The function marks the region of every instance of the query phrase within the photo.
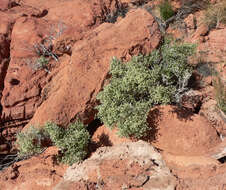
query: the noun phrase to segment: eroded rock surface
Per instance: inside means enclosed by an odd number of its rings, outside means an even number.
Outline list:
[[[181,110],[179,107],[169,106],[159,106],[161,107],[154,108],[151,112],[155,118],[156,133],[152,143],[155,146],[163,150],[164,151],[172,153],[178,155],[201,155],[207,152],[211,148],[219,144],[221,140],[216,131],[205,118],[197,114],[190,113],[185,110]]]
[[[163,154],[163,157],[166,162],[167,165],[175,176],[177,177],[177,184],[178,182],[176,189],[179,190],[210,190],[225,189],[226,185],[225,179],[226,175],[226,165],[225,163],[221,164],[220,162],[215,159],[209,157],[203,156],[178,156],[167,154]]]
[[[133,189],[152,190],[156,189],[163,190],[173,190],[175,187],[175,178],[171,175],[169,170],[166,166],[161,156],[152,146],[145,142],[141,141],[134,143],[131,142],[111,147],[106,147],[100,148],[88,159],[81,164],[75,164],[67,169],[66,173],[64,176],[64,180],[59,183],[54,189],[57,190],[75,190],[84,189],[87,187],[95,189],[103,189],[107,190],[114,189]]]
[[[2,63],[0,67],[0,97],[1,101],[0,112],[1,117],[0,122],[4,128],[3,133],[4,140],[15,140],[15,133],[21,130],[33,116],[44,100],[47,100],[34,118],[32,124],[42,124],[48,120],[52,120],[65,125],[74,120],[74,117],[79,114],[84,120],[91,121],[94,114],[92,109],[95,103],[95,96],[103,86],[103,82],[109,70],[109,61],[114,56],[125,59],[139,53],[148,53],[158,45],[161,37],[157,24],[154,19],[148,12],[143,9],[137,10],[132,10],[128,17],[115,24],[104,24],[98,29],[91,31],[104,22],[111,18],[119,10],[126,8],[127,3],[115,0],[76,1],[22,1],[9,1],[5,0],[0,3],[1,10],[0,14],[1,18],[0,29],[0,62]],[[34,47],[39,44],[51,39],[52,43],[50,47],[59,57],[59,61],[49,60],[49,70],[41,69],[37,69],[37,60],[41,56]],[[89,56],[89,60],[84,64],[84,59]],[[60,71],[55,68],[60,66]],[[92,64],[92,70],[88,69]],[[138,22],[141,27],[137,28]],[[72,56],[69,60],[67,55]],[[51,84],[52,77],[54,80]],[[85,65],[82,69],[81,65]]]
[[[116,128],[112,129],[103,125],[99,127],[98,128],[94,133],[92,137],[92,141],[98,146],[112,146],[121,144],[127,142],[131,142],[131,139],[123,137],[119,137],[118,133]]]
[[[95,29],[82,40],[75,43],[72,52],[71,60],[55,77],[52,82],[52,87],[48,98],[37,110],[29,124],[42,124],[49,120],[65,125],[74,120],[75,116],[79,116],[84,121],[89,123],[93,119],[94,115],[93,107],[96,105],[96,96],[103,86],[105,81],[108,77],[110,61],[114,55],[115,56],[124,60],[128,60],[133,55],[141,53],[147,53],[157,47],[161,38],[160,32],[157,24],[152,16],[144,9],[138,9],[130,11],[125,18],[115,24],[105,23]]]
[[[46,190],[52,190],[55,185],[61,180],[66,169],[66,166],[62,165],[57,165],[55,156],[57,153],[57,148],[51,147],[46,150],[43,154],[35,156],[27,160],[24,160],[16,163],[0,173],[0,189],[9,190],[17,189],[18,190],[41,190],[39,189]]]
[[[94,119],[96,100],[96,96],[109,79],[109,65],[111,58],[115,56],[123,60],[129,60],[133,55],[149,53],[160,44],[161,36],[158,25],[151,14],[139,6],[158,6],[161,1],[131,0],[48,0],[0,0],[0,125],[1,129],[0,142],[0,155],[7,155],[12,147],[10,143],[15,140],[15,134],[19,131],[29,122],[26,128],[32,124],[38,125],[50,120],[65,126],[75,120],[77,116],[85,122],[89,123]],[[163,159],[154,149],[151,145],[143,142],[132,143],[130,139],[116,137],[116,130],[111,131],[103,126],[99,127],[92,137],[97,146],[114,146],[100,148],[89,158],[81,164],[76,164],[68,169],[64,176],[65,166],[55,165],[55,159],[56,149],[51,148],[41,155],[17,163],[0,173],[0,189],[37,190],[62,189],[102,189],[106,190],[119,189],[147,190],[152,189],[203,190],[226,189],[225,142],[226,131],[225,118],[216,106],[213,83],[215,79],[211,74],[213,68],[217,71],[224,84],[226,75],[225,54],[226,31],[224,25],[210,30],[202,21],[204,11],[197,11],[187,16],[184,20],[186,27],[170,26],[167,32],[173,33],[176,38],[182,38],[187,42],[197,43],[199,53],[195,64],[202,62],[198,68],[203,84],[193,94],[189,94],[183,105],[190,110],[182,110],[172,106],[161,106],[153,109],[154,113],[152,119],[154,136],[149,139],[161,152]],[[52,41],[52,51],[58,55],[59,61],[50,60],[48,70],[42,69],[35,69],[35,61],[39,56],[33,46],[51,37]],[[172,3],[175,10],[181,7],[183,1],[173,0]]]

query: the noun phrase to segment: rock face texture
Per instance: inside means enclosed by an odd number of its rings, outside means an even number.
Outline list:
[[[226,116],[221,110],[217,108],[217,104],[216,100],[212,99],[209,100],[203,103],[202,108],[200,111],[200,114],[204,115],[213,126],[215,127],[219,134],[220,134],[225,137],[226,135]]]
[[[0,177],[0,189],[9,190],[17,189],[18,190],[41,190],[39,189],[46,190],[52,190],[55,185],[61,180],[64,173],[66,169],[66,166],[60,165],[56,165],[55,161],[55,156],[57,153],[57,149],[53,147],[46,149],[46,151],[41,155],[35,156],[27,160],[24,160],[16,163],[6,170],[2,171]]]
[[[131,140],[127,138],[119,137],[117,133],[117,129],[116,128],[111,130],[111,129],[103,125],[103,126],[98,127],[98,128],[94,133],[92,136],[92,141],[98,146],[111,146],[118,145],[122,143],[129,142],[131,142]]]
[[[171,106],[160,106],[159,108],[155,108],[149,113],[155,116],[155,124],[156,128],[155,129],[156,133],[153,141],[153,145],[167,152],[178,155],[201,155],[207,152],[211,148],[217,145],[221,142],[220,138],[217,134],[215,129],[209,124],[205,118],[199,115],[191,113],[181,110],[177,107]]]
[[[150,13],[148,7],[158,7],[161,1],[137,0],[26,0],[0,0],[0,170],[4,163],[4,156],[14,152],[12,144],[16,139],[16,134],[25,126],[24,130],[33,125],[37,126],[43,124],[47,121],[52,121],[64,127],[79,118],[86,124],[92,124],[96,112],[94,108],[97,104],[96,95],[110,79],[109,70],[110,60],[114,56],[125,61],[129,60],[133,55],[149,53],[161,43],[162,34],[160,30],[163,26],[158,25],[159,20]],[[169,26],[166,32],[171,33],[177,38],[197,44],[198,54],[191,59],[191,63],[197,66],[193,87],[184,98],[181,109],[175,106],[157,106],[150,111],[150,125],[152,129],[147,143],[133,139],[121,138],[117,136],[117,129],[111,130],[102,125],[93,133],[89,149],[90,156],[84,162],[70,167],[56,164],[57,149],[53,147],[48,148],[43,154],[15,163],[0,173],[0,190],[77,190],[97,190],[101,189],[106,190],[128,189],[135,190],[226,190],[226,165],[225,161],[226,151],[226,116],[217,106],[215,95],[213,69],[217,71],[221,80],[226,84],[226,45],[226,25],[220,25],[215,29],[210,29],[201,21],[205,11],[200,10],[187,15],[182,22],[183,26],[179,22]],[[173,10],[180,9],[186,1],[172,0]],[[47,66],[40,67],[38,60],[43,54],[48,60]],[[45,48],[57,57],[52,57],[40,50],[40,45],[44,45]],[[158,10],[153,10],[154,14],[159,15]],[[188,1],[193,4],[199,1]]]
[[[167,154],[163,154],[163,157],[166,162],[167,165],[175,176],[177,177],[178,181],[176,188],[178,190],[210,190],[225,189],[226,185],[225,179],[226,175],[226,163],[222,164],[216,160],[208,157],[202,156],[178,156]]]
[[[225,55],[226,49],[225,45],[226,41],[226,28],[222,28],[220,29],[211,31],[206,39],[206,41],[200,45],[200,49],[208,51],[208,57],[209,61],[216,62],[222,61],[222,59],[225,59]]]
[[[91,0],[93,1],[85,0],[76,0],[78,1],[71,0],[67,1],[55,0],[46,1],[42,0],[41,1],[29,0],[25,0],[19,3],[23,6],[30,6],[43,11],[47,13],[43,15],[46,19],[51,20],[60,20],[64,22],[69,25],[77,27],[83,27],[91,28],[104,22],[107,17],[118,9],[123,8],[127,4],[119,0]]]
[[[163,190],[171,190],[175,189],[175,179],[170,173],[169,169],[165,165],[160,154],[154,150],[152,146],[145,142],[141,141],[134,143],[127,143],[110,147],[106,147],[100,148],[88,159],[81,164],[76,164],[68,168],[64,176],[64,178],[53,190],[75,190],[84,189],[87,187],[91,189],[133,189],[152,190],[156,189]]]
[[[93,108],[96,103],[95,97],[102,88],[106,79],[108,78],[109,66],[111,58],[115,56],[122,59],[127,60],[133,55],[141,53],[147,53],[157,47],[161,38],[160,31],[158,30],[158,26],[153,17],[144,9],[139,9],[130,11],[125,18],[115,24],[105,23],[95,29],[82,40],[76,42],[72,50],[72,54],[70,62],[63,68],[59,72],[54,78],[50,86],[52,86],[47,99],[37,110],[29,124],[42,124],[49,120],[65,126],[77,116],[81,118],[84,121],[89,123],[93,119],[94,113]],[[137,27],[138,23],[140,27]]]
[[[4,10],[8,9],[9,3],[10,0],[2,0],[0,3],[0,10]]]
[[[147,53],[157,47],[161,39],[161,35],[157,24],[152,16],[144,9],[139,9],[130,11],[127,17],[114,24],[107,23],[101,24],[104,22],[110,22],[111,18],[116,22],[114,15],[117,10],[126,7],[127,3],[115,0],[96,1],[53,1],[49,2],[43,1],[1,1],[1,11],[0,44],[0,85],[0,125],[5,126],[2,135],[2,141],[15,140],[15,134],[23,128],[33,116],[32,120],[29,124],[42,124],[50,120],[54,121],[60,124],[66,125],[70,122],[77,116],[88,123],[93,119],[94,114],[93,107],[96,103],[95,98],[96,94],[100,91],[108,74],[110,61],[113,56],[124,59],[128,59],[133,55],[140,53]],[[38,68],[37,64],[40,54],[35,46],[46,43],[50,43],[49,49],[58,55],[59,60],[50,59],[48,65],[48,70]],[[138,23],[142,27],[137,27]]]
[[[37,72],[32,68],[35,62],[32,63],[32,56],[37,56],[32,48],[34,43],[35,44],[42,39],[38,36],[44,33],[43,29],[45,28],[44,24],[35,19],[19,18],[14,25],[12,32],[10,48],[11,49],[10,54],[11,58],[5,78],[4,85],[4,89],[2,93],[3,97],[1,101],[3,109],[2,116],[3,122],[11,119],[12,120],[28,119],[32,117],[36,108],[40,105],[40,95],[45,79],[47,73],[45,71]],[[40,32],[42,29],[43,33]]]

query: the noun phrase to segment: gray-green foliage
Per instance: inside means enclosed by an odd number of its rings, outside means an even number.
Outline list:
[[[53,123],[48,122],[42,129],[33,127],[34,126],[30,127],[27,131],[19,133],[17,136],[17,142],[19,150],[19,156],[30,156],[40,152],[44,149],[47,144],[43,144],[44,141],[48,141],[50,139],[52,143],[58,147],[62,153],[59,157],[62,162],[70,165],[76,162],[83,160],[87,154],[87,150],[90,136],[85,126],[80,122],[78,121],[69,125],[67,129],[62,128]]]
[[[46,69],[49,62],[49,61],[46,57],[42,55],[43,56],[41,56],[37,59],[35,67],[37,68],[35,69]]]
[[[165,21],[170,18],[174,15],[174,12],[171,5],[168,0],[163,0],[159,6],[160,8],[160,12],[161,18]]]
[[[145,136],[149,128],[146,120],[150,109],[152,106],[160,104],[167,104],[179,101],[181,95],[186,89],[187,84],[191,74],[191,69],[187,63],[187,58],[193,54],[196,46],[189,44],[182,44],[172,43],[166,40],[166,41],[159,50],[153,51],[150,55],[144,56],[143,55],[135,56],[127,63],[123,63],[114,57],[110,66],[110,73],[112,77],[109,84],[98,94],[97,98],[100,102],[100,104],[97,108],[98,112],[97,116],[104,122],[104,124],[112,128],[117,126],[119,130],[119,135],[128,137],[131,136],[138,138]]]
[[[205,12],[204,21],[208,26],[211,29],[216,27],[217,29],[221,23],[224,24],[226,24],[226,0],[222,0],[214,4],[211,3]]]
[[[51,141],[61,150],[62,156],[60,159],[62,162],[70,165],[76,162],[83,160],[87,154],[87,150],[90,137],[89,133],[85,127],[81,122],[77,121],[78,122],[69,125],[67,129],[63,129],[52,123],[47,123],[45,127],[45,129],[50,136]]]
[[[213,85],[214,83],[215,95],[217,101],[217,105],[226,115],[226,87],[223,82],[219,75],[216,75],[216,80],[215,78]]]
[[[32,126],[27,130],[28,131],[18,133],[17,136],[17,143],[19,150],[19,155],[20,157],[29,156],[34,154],[39,153],[43,150],[43,143],[48,135],[47,134],[44,130],[38,129]]]

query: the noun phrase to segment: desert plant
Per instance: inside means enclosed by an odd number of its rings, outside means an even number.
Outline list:
[[[195,49],[194,45],[186,44],[177,44],[166,41],[164,45],[158,50],[153,51],[150,55],[144,56],[142,55],[133,57],[129,62],[124,64],[120,60],[113,58],[110,67],[110,73],[112,77],[109,84],[105,86],[103,90],[96,96],[100,103],[97,107],[98,112],[97,116],[103,121],[106,126],[113,127],[117,126],[119,130],[119,135],[128,137],[132,136],[138,138],[145,136],[149,128],[146,120],[150,109],[152,106],[160,104],[167,104],[178,101],[181,94],[186,91],[186,86],[191,75],[191,69],[187,63],[187,57],[193,54]]]
[[[39,129],[32,126],[26,131],[22,132],[17,135],[17,143],[19,150],[19,157],[30,156],[42,152],[44,148],[45,148],[50,144],[45,144],[45,142],[49,142],[49,140],[60,149],[61,153],[59,157],[60,161],[67,164],[72,164],[79,161],[83,160],[87,154],[87,150],[90,137],[88,132],[84,125],[81,122],[77,121],[74,123],[69,125],[67,129],[64,129],[51,122],[47,122],[43,128]]]
[[[213,84],[215,91],[215,96],[217,101],[217,105],[226,115],[226,88],[224,84],[219,75],[216,75],[214,82],[213,80]]]
[[[31,126],[27,131],[21,132],[17,134],[17,143],[19,151],[19,157],[30,156],[34,154],[39,153],[44,149],[43,143],[48,137],[48,135],[44,130],[35,128],[36,127]]]
[[[168,0],[163,0],[159,6],[160,10],[160,14],[161,18],[165,21],[170,18],[175,14],[173,10],[171,5]]]
[[[47,58],[43,56],[41,56],[37,59],[36,64],[37,69],[46,69],[49,62]]]
[[[51,141],[61,150],[62,156],[58,158],[62,161],[62,162],[70,165],[76,162],[83,160],[87,154],[87,150],[90,137],[90,136],[87,130],[84,125],[80,121],[76,121],[75,123],[69,125],[67,129],[63,129],[52,123],[48,123],[44,126],[46,131],[50,136]]]
[[[226,0],[224,0],[214,4],[210,4],[206,11],[205,12],[204,21],[208,26],[210,29],[213,28],[218,28],[220,23],[226,24]]]

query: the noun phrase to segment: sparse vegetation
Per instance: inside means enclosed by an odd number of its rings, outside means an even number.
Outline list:
[[[81,122],[77,121],[78,122],[69,125],[67,129],[63,129],[54,124],[50,123],[46,123],[45,129],[48,133],[50,136],[51,141],[61,150],[62,156],[60,157],[60,161],[63,161],[62,162],[70,165],[76,162],[78,162],[84,159],[87,154],[87,150],[90,137],[89,133],[85,127]]]
[[[31,126],[27,131],[18,133],[17,136],[17,143],[19,150],[19,157],[30,156],[41,152],[44,148],[43,144],[48,136],[48,135],[44,130],[35,128],[36,127]]]
[[[216,4],[209,4],[209,6],[206,11],[205,14],[204,18],[204,22],[207,24],[210,29],[214,28],[218,28],[221,23],[226,24],[226,0],[222,0],[224,1],[221,1]]]
[[[219,76],[217,74],[216,78],[213,83],[214,85],[215,90],[215,94],[217,102],[218,107],[226,114],[226,88],[223,82]]]
[[[37,59],[36,64],[37,69],[46,69],[49,62],[47,58],[43,56],[41,56]]]
[[[161,18],[165,21],[170,18],[175,14],[171,5],[168,0],[163,0],[159,6],[160,10],[160,14]]]
[[[59,160],[66,164],[70,165],[76,162],[83,160],[87,154],[87,150],[90,137],[88,132],[85,127],[81,122],[77,121],[77,122],[69,125],[67,129],[60,128],[60,127],[53,123],[46,123],[43,129],[38,129],[31,127],[28,131],[22,132],[17,135],[17,141],[19,149],[19,156],[30,156],[34,154],[39,153],[44,149],[46,145],[42,143],[47,139],[50,139],[52,143],[58,147],[61,151],[61,155],[59,156]]]
[[[196,46],[189,44],[179,44],[166,40],[164,45],[159,50],[153,51],[150,55],[144,56],[142,55],[133,57],[132,60],[125,64],[115,58],[111,61],[110,72],[112,76],[110,83],[98,94],[97,98],[100,102],[100,106],[97,106],[98,114],[97,116],[104,122],[104,124],[112,128],[117,126],[119,130],[119,135],[128,137],[133,136],[137,138],[140,138],[146,135],[149,127],[146,121],[150,108],[155,105],[162,104],[169,104],[173,102],[179,102],[181,95],[187,90],[186,86],[191,75],[191,69],[187,62],[187,58],[193,54]]]

